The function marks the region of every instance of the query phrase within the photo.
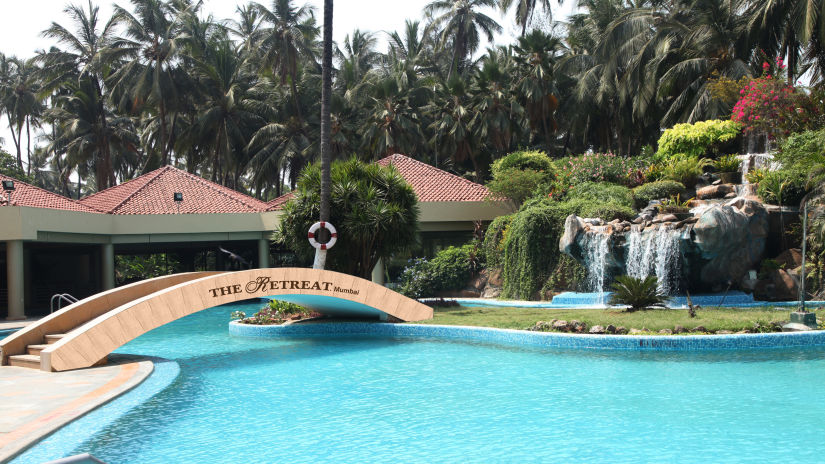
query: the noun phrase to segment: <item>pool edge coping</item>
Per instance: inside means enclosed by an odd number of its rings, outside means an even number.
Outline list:
[[[511,345],[542,346],[552,348],[625,351],[686,351],[741,350],[814,346],[825,346],[825,330],[747,334],[693,335],[682,336],[666,335],[612,335],[576,334],[467,326],[455,326],[428,324],[408,324],[349,322],[278,325],[258,325],[242,324],[234,321],[229,323],[229,335],[263,338],[282,336],[365,335],[373,335],[441,338],[489,342]]]
[[[84,439],[101,430],[127,413],[132,409],[144,403],[170,385],[179,375],[179,366],[176,362],[162,358],[150,356],[137,356],[133,362],[144,365],[148,362],[149,370],[139,380],[130,384],[113,395],[100,401],[78,414],[52,427],[30,440],[13,453],[0,459],[1,463],[12,463],[32,451],[36,452],[38,446],[50,440],[61,442],[61,449],[65,449],[64,455],[44,459],[38,458],[37,462],[44,462],[69,457],[68,453],[83,442],[77,440],[71,441],[71,446],[66,446],[61,435],[77,436],[79,427],[85,430],[82,434]],[[84,427],[86,422],[90,423],[90,427]],[[133,356],[126,354],[121,354],[125,356]]]

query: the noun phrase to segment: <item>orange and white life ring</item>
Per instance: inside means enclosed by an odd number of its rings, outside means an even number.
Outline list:
[[[308,240],[313,247],[317,249],[326,250],[333,247],[337,240],[337,232],[334,226],[327,222],[315,222],[310,228],[308,234]],[[319,243],[316,239],[316,233],[321,227],[329,231],[331,238],[327,243],[323,244]]]

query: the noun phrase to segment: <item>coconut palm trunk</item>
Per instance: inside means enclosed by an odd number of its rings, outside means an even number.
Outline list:
[[[332,56],[332,36],[333,0],[324,0],[324,9],[323,49],[322,66],[321,126],[320,130],[321,172],[320,217],[320,222],[328,222],[330,215],[330,170],[331,158],[330,147],[331,143],[330,136],[330,128],[331,124],[330,115],[331,80]],[[324,270],[327,250],[316,249],[316,253],[313,268]]]

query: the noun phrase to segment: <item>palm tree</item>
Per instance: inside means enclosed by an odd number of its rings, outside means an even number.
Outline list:
[[[482,177],[477,160],[477,151],[474,146],[475,142],[470,125],[472,118],[471,103],[466,82],[458,77],[453,77],[450,81],[441,83],[436,90],[435,97],[426,109],[432,121],[428,128],[432,136],[428,142],[436,154],[435,166],[439,159],[444,160],[448,158],[457,164],[463,163],[469,159],[473,165],[475,178],[479,181]]]
[[[516,7],[516,24],[521,26],[521,36],[525,35],[527,26],[530,22],[537,5],[537,0],[519,0],[515,2],[512,0],[501,0],[500,5],[502,11],[504,12],[509,10],[514,4]],[[543,10],[550,14],[551,12],[549,0],[540,0]]]
[[[376,39],[372,33],[365,32],[355,29],[352,34],[345,36],[343,50],[336,47],[335,54],[340,64],[340,67],[336,81],[342,85],[345,90],[349,90],[361,82],[364,77],[374,66],[378,62],[380,55],[375,50]]]
[[[102,119],[95,124],[104,128],[108,126],[107,111],[104,107],[108,95],[104,93],[104,81],[108,76],[112,64],[117,62],[126,52],[113,44],[115,30],[118,23],[118,15],[110,17],[100,30],[99,8],[93,5],[90,0],[86,10],[76,5],[68,5],[64,11],[71,19],[75,29],[74,33],[60,24],[54,22],[40,34],[45,37],[55,39],[64,49],[53,48],[39,56],[38,60],[43,63],[44,91],[54,90],[65,85],[66,81],[77,84],[82,80],[92,84],[94,95],[91,99],[99,105],[93,114]],[[116,184],[111,162],[110,143],[101,140],[100,162],[95,164],[102,170],[97,183],[98,188],[104,189]],[[108,131],[103,129],[101,136],[106,138]]]
[[[447,77],[447,81],[451,78],[454,72],[461,70],[460,62],[476,51],[480,43],[480,33],[484,34],[488,41],[492,41],[494,33],[499,33],[503,29],[495,20],[476,10],[486,7],[491,8],[497,6],[497,0],[435,0],[426,6],[424,10],[426,14],[431,15],[441,14],[432,18],[432,22],[428,25],[428,29],[440,31],[439,38],[439,45],[442,49],[449,45],[453,50],[451,62]]]
[[[388,75],[384,76],[374,76],[366,85],[364,93],[370,102],[364,106],[370,110],[365,118],[362,130],[363,144],[368,154],[380,157],[396,153],[406,153],[413,154],[419,151],[420,142],[425,137],[421,131],[421,118],[413,102],[416,92],[427,92],[424,88],[417,87],[416,82],[412,83],[412,89],[407,79],[399,79],[397,75]]]
[[[154,145],[153,155],[158,157],[161,165],[169,164],[173,141],[170,135],[168,120],[169,113],[176,110],[175,103],[179,101],[178,83],[175,78],[182,74],[176,72],[176,55],[179,49],[180,29],[180,21],[187,15],[197,13],[200,3],[190,4],[186,2],[165,2],[161,0],[130,0],[134,9],[134,14],[115,4],[115,15],[125,28],[125,36],[118,39],[114,44],[124,56],[132,59],[113,75],[112,79],[119,103],[119,107],[135,113],[147,110],[157,113],[157,138]]]
[[[555,62],[563,46],[558,38],[536,29],[525,36],[519,37],[517,45],[513,48],[518,71],[517,93],[526,112],[527,118],[532,130],[539,133],[545,147],[549,150],[553,141],[552,137],[558,128],[554,114],[559,105],[558,92],[555,87],[554,72]]]
[[[508,152],[517,138],[521,134],[522,118],[524,114],[524,109],[514,96],[512,77],[515,73],[515,66],[509,48],[498,47],[494,49],[488,49],[488,53],[480,60],[481,66],[476,73],[471,93],[473,101],[472,105],[474,114],[471,124],[472,130],[478,140],[483,142],[490,153],[491,160]]]
[[[197,98],[193,123],[181,137],[181,143],[185,149],[196,146],[206,154],[211,161],[212,179],[232,188],[239,189],[241,175],[248,162],[245,149],[254,131],[263,126],[266,120],[259,113],[267,109],[250,92],[256,78],[240,55],[239,50],[228,38],[224,37],[211,44],[204,56],[192,60]]]
[[[53,141],[52,152],[59,146],[67,152],[67,162],[81,174],[85,165],[94,168],[94,182],[98,190],[107,185],[115,185],[113,165],[118,161],[104,158],[103,153],[115,153],[120,157],[136,152],[138,143],[131,118],[113,115],[111,112],[104,117],[96,113],[105,106],[98,101],[97,91],[93,79],[89,77],[78,82],[66,83],[67,93],[58,97],[49,115],[58,127],[58,137]]]
[[[333,0],[324,0],[324,7],[322,73],[321,117],[320,132],[321,162],[320,201],[319,216],[321,222],[329,222],[330,218],[331,180],[330,117],[331,110],[330,106],[332,89],[332,54]],[[313,267],[317,269],[324,269],[326,260],[327,249],[317,249]]]
[[[315,64],[315,55],[312,45],[312,41],[317,32],[313,22],[313,9],[307,5],[299,7],[293,6],[291,0],[273,0],[271,10],[256,2],[255,7],[261,17],[261,21],[269,26],[260,31],[261,38],[258,44],[262,54],[262,65],[270,69],[273,75],[279,79],[281,85],[289,84],[296,111],[299,118],[303,119],[297,88],[298,72],[302,61],[311,64]]]

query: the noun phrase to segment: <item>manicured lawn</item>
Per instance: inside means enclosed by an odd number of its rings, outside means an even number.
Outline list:
[[[419,322],[425,324],[460,325],[516,329],[524,329],[534,326],[538,321],[567,320],[578,320],[590,327],[597,325],[644,329],[654,332],[664,329],[672,329],[678,324],[689,330],[698,326],[703,326],[710,331],[725,330],[736,331],[753,328],[755,324],[768,325],[772,322],[787,322],[791,308],[782,308],[777,310],[741,308],[700,309],[695,318],[690,318],[686,309],[660,309],[626,313],[611,309],[553,309],[500,307],[490,308],[451,307],[434,309],[434,320]],[[817,309],[817,317],[821,324],[825,318],[825,310]]]

